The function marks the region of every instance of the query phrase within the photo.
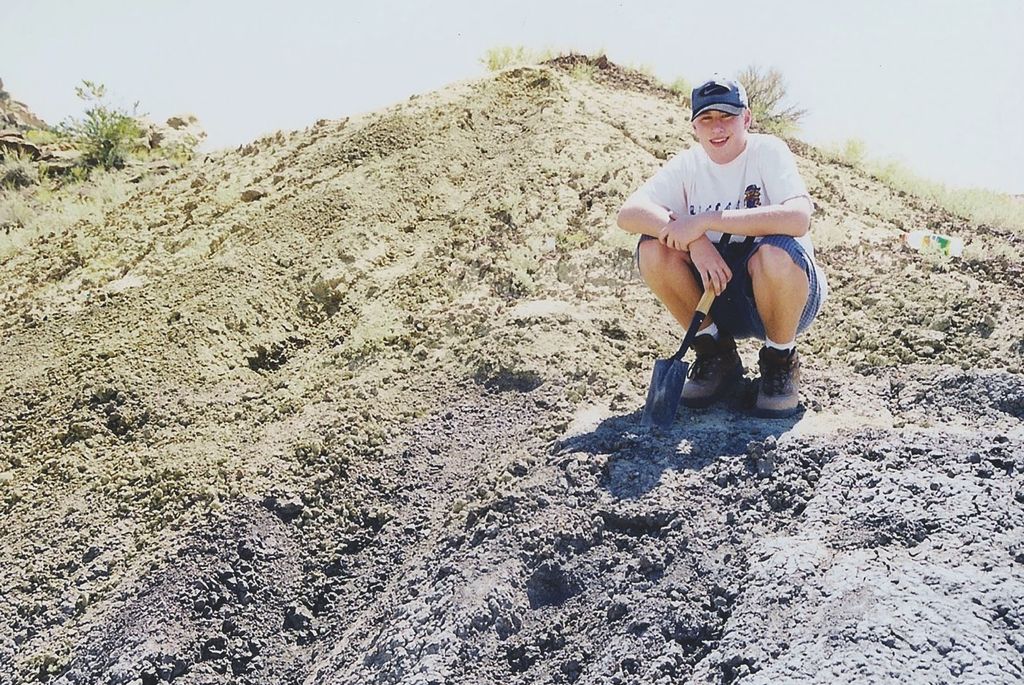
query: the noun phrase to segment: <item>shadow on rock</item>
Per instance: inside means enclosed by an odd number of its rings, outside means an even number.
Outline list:
[[[781,419],[766,419],[755,417],[737,407],[715,407],[704,409],[681,408],[674,423],[667,429],[648,429],[640,426],[641,410],[609,417],[600,422],[592,431],[568,437],[556,445],[557,451],[609,455],[602,483],[616,499],[638,499],[658,486],[664,472],[672,470],[699,470],[721,457],[749,453],[751,443],[774,442],[793,427],[804,416],[803,406],[796,415]]]

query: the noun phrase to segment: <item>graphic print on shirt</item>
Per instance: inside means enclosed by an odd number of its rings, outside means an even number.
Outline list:
[[[747,186],[744,192],[744,207],[749,209],[761,206],[761,189],[756,185],[752,184]]]
[[[742,203],[744,208],[753,208],[761,206],[761,190],[759,186],[752,184],[746,187],[744,191]],[[710,204],[706,207],[701,206],[689,205],[689,214],[692,216],[702,213],[732,209],[734,203],[728,202],[723,209],[721,201],[712,206]],[[735,206],[739,207],[741,203],[737,202]]]
[[[733,203],[729,202],[723,207],[720,201],[713,206],[709,204],[705,207],[701,206],[689,205],[689,214],[692,216],[709,212],[716,211],[728,210],[733,208]]]

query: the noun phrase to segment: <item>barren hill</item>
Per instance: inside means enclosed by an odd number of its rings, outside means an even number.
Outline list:
[[[949,214],[792,140],[817,208],[811,230],[833,291],[824,313],[805,339],[804,415],[784,422],[749,418],[742,392],[725,407],[682,412],[671,432],[641,433],[638,418],[653,361],[674,349],[680,332],[632,270],[633,239],[614,228],[614,213],[628,194],[677,149],[693,143],[683,101],[640,75],[605,62],[565,62],[503,71],[358,118],[327,122],[210,156],[139,188],[105,215],[11,245],[1,263],[0,417],[0,683],[541,683],[1020,682],[1024,675],[1024,300],[1017,234]],[[930,226],[970,239],[967,259],[944,261],[902,246],[902,231]]]

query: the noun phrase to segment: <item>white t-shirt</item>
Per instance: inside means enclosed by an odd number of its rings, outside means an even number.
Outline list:
[[[726,164],[714,163],[701,146],[696,144],[680,152],[671,159],[637,191],[638,195],[679,215],[699,215],[705,212],[780,204],[794,197],[810,197],[796,166],[795,159],[784,141],[772,135],[749,133],[746,148],[737,158]],[[810,233],[796,238],[814,264],[814,252]],[[827,288],[824,274],[815,263],[820,287]],[[716,243],[722,235],[718,231],[707,231],[708,238]],[[745,241],[747,236],[732,236],[731,242]]]

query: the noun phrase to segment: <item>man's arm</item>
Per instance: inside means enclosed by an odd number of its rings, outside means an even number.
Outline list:
[[[746,209],[734,209],[709,212],[693,216],[677,217],[664,226],[657,236],[662,242],[675,249],[686,250],[690,243],[704,235],[709,230],[745,236],[784,235],[799,237],[807,233],[813,209],[809,199],[799,195],[780,204]]]
[[[672,215],[668,209],[645,198],[631,196],[619,211],[617,217],[617,224],[621,229],[634,234],[643,234],[658,238],[663,228],[670,222]]]
[[[802,236],[807,233],[813,208],[807,196],[797,196],[780,204],[746,209],[733,209],[707,213],[696,217],[702,221],[701,227],[706,231],[710,230],[737,235],[753,236],[776,235]]]

